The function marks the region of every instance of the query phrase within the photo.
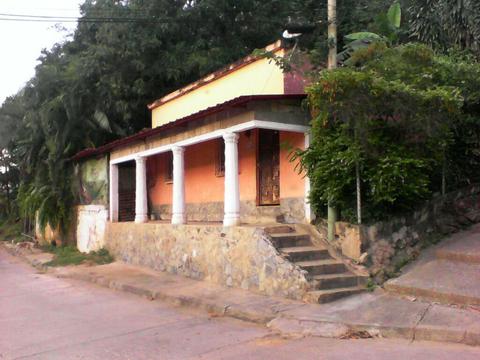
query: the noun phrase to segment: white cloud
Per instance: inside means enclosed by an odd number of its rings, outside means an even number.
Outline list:
[[[76,26],[76,22],[61,24],[68,30],[60,33],[55,27],[55,23],[45,22],[36,22],[4,21],[0,20],[0,104],[9,96],[14,94],[23,87],[26,82],[32,78],[42,49],[50,49],[55,43],[64,41],[67,35],[73,33]],[[50,16],[58,16],[79,17],[79,6],[83,1],[77,0],[0,0],[0,14],[16,14]],[[7,17],[0,15],[0,19]]]

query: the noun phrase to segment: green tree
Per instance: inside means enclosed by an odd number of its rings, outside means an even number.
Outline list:
[[[453,189],[479,180],[480,117],[478,92],[480,88],[480,64],[471,59],[452,55],[437,55],[425,45],[410,44],[389,48],[383,43],[377,43],[353,53],[351,66],[331,71],[322,71],[314,83],[308,88],[309,102],[313,114],[312,129],[313,140],[310,149],[297,153],[312,182],[311,202],[318,214],[322,214],[327,203],[332,202],[341,207],[344,219],[350,220],[355,219],[356,163],[360,163],[361,185],[364,196],[364,208],[367,220],[373,220],[411,209],[436,192],[448,188]]]
[[[14,139],[22,120],[24,106],[22,96],[14,96],[7,98],[0,109],[0,144],[0,218],[6,218],[14,216],[17,210],[15,200],[20,176],[16,158]]]
[[[410,16],[410,31],[412,36],[416,39],[437,48],[445,50],[451,47],[456,47],[473,51],[478,56],[480,56],[480,2],[476,0],[412,0],[408,9]]]
[[[111,17],[137,19],[123,22],[80,22],[72,41],[57,45],[43,53],[34,77],[17,97],[21,104],[15,124],[20,124],[21,131],[10,129],[13,153],[18,154],[18,164],[22,177],[19,198],[22,209],[32,216],[38,211],[41,226],[49,225],[66,230],[69,213],[75,201],[70,187],[71,173],[69,158],[81,149],[99,145],[118,137],[130,134],[150,125],[149,111],[145,105],[166,93],[248,53],[278,38],[286,19],[289,7],[287,1],[266,2],[251,0],[238,1],[200,0],[193,2],[161,0],[142,0],[122,1],[99,0],[84,2],[81,15],[85,18]],[[9,118],[3,116],[0,120],[0,126],[7,127],[13,125]],[[5,113],[9,107],[7,103],[3,109]]]
[[[12,126],[9,132],[9,151],[21,175],[21,184],[18,198],[22,208],[32,216],[39,210],[40,224],[66,229],[70,211],[75,202],[71,187],[70,157],[81,149],[100,145],[150,126],[150,114],[146,105],[159,97],[212,71],[278,39],[288,21],[308,21],[318,25],[314,33],[302,39],[302,46],[310,49],[313,57],[319,59],[325,48],[326,20],[326,2],[307,0],[279,0],[271,1],[249,0],[128,0],[86,0],[81,7],[82,17],[86,19],[100,18],[133,19],[126,21],[81,21],[71,40],[43,52],[34,77],[15,98],[15,121],[0,115],[0,129]],[[350,33],[354,28],[367,26],[385,5],[381,0],[339,0],[337,5],[340,35]],[[8,103],[1,109],[5,113],[14,106]]]

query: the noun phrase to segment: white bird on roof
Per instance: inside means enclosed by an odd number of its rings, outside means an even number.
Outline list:
[[[291,33],[287,30],[285,30],[282,35],[283,38],[288,39],[296,38],[302,35],[302,33]]]

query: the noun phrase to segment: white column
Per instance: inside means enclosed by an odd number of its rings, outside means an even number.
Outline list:
[[[118,222],[119,218],[118,219],[119,213],[119,193],[118,195],[119,182],[118,165],[110,164],[109,187],[109,196],[110,214],[109,212],[111,222]]]
[[[311,185],[309,177],[306,174],[305,179],[305,197],[304,201],[305,213],[305,220],[308,224],[309,223],[314,220],[314,217],[312,213],[309,198]],[[304,145],[306,150],[310,145],[310,133],[307,132],[303,135],[305,135],[305,141]]]
[[[173,193],[172,200],[173,198],[172,211],[172,224],[183,224],[186,222],[185,209],[185,189],[184,182],[185,184],[184,155],[184,147],[175,146],[172,148],[173,158]]]
[[[147,192],[146,169],[146,157],[135,157],[136,167],[136,181],[135,214],[135,223],[144,223],[148,221],[148,211]]]
[[[240,202],[238,168],[238,142],[239,136],[235,133],[225,133],[223,136],[225,143],[225,172],[224,205],[224,220],[223,222],[224,226],[234,226],[239,224],[240,220]]]

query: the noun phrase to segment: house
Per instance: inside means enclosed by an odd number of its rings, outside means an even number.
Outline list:
[[[134,221],[138,223],[159,220],[180,224],[192,221],[222,222],[226,227],[242,223],[281,222],[309,222],[311,217],[309,206],[305,199],[308,191],[308,181],[288,158],[292,150],[308,144],[308,114],[302,106],[305,81],[300,73],[285,73],[272,59],[249,56],[223,69],[208,75],[198,81],[165,96],[149,105],[152,115],[152,129],[142,132],[95,149],[88,149],[76,155],[76,161],[106,153],[110,154],[110,222]],[[287,51],[280,41],[264,49],[278,56],[284,56]]]
[[[291,158],[293,149],[304,149],[309,143],[309,113],[303,105],[305,80],[300,71],[284,72],[276,62],[268,58],[250,56],[161,98],[149,105],[152,115],[152,128],[94,149],[87,149],[75,155],[83,204],[78,207],[77,244],[81,252],[105,247],[118,259],[128,263],[267,294],[317,301],[326,301],[363,290],[360,277],[339,260],[332,258],[309,223],[312,217],[308,201],[309,181]],[[278,57],[289,56],[289,50],[279,41],[264,49]]]

